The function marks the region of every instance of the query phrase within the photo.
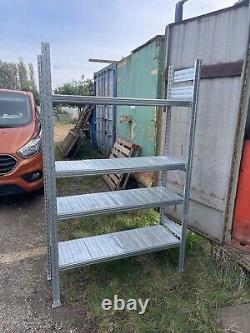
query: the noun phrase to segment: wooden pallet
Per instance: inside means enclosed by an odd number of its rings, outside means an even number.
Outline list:
[[[137,157],[139,153],[140,146],[124,139],[118,138],[117,138],[116,142],[115,142],[110,155],[109,158],[116,158]],[[125,189],[127,183],[130,175],[130,173],[126,174],[111,174],[103,176],[103,178],[109,187],[112,191],[123,189]]]
[[[86,105],[81,114],[74,128],[70,129],[70,130],[62,142],[60,143],[59,147],[63,157],[64,158],[68,157],[76,152],[81,142],[81,140],[84,136],[84,130],[88,122],[90,115],[92,111],[92,107],[88,105]]]
[[[73,127],[67,134],[63,141],[59,144],[59,147],[63,157],[64,158],[68,157],[75,148],[81,137],[79,133],[77,133]]]

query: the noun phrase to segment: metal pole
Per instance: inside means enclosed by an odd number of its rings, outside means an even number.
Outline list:
[[[152,99],[134,98],[114,97],[94,96],[90,96],[68,95],[61,95],[55,94],[52,96],[53,100],[53,104],[80,105],[90,104],[101,105],[111,105],[134,106],[165,106],[186,107],[190,107],[192,104],[192,100],[178,99],[180,100],[174,99]]]
[[[55,163],[54,133],[53,124],[53,112],[52,91],[51,80],[50,57],[50,49],[48,43],[41,43],[42,55],[42,81],[43,85],[42,90],[42,102],[44,114],[44,120],[45,130],[44,134],[45,142],[45,157],[47,160],[47,177],[46,189],[47,199],[50,203],[48,213],[48,217],[51,235],[51,253],[52,275],[52,286],[53,302],[52,307],[54,308],[61,305],[60,296],[60,283],[59,276],[58,253],[57,219],[56,194],[56,186]]]
[[[113,124],[112,132],[113,130],[112,141],[111,143],[113,147],[115,140],[116,142],[116,128],[117,112],[117,108],[116,106],[112,106],[112,117]],[[112,68],[113,74],[113,87],[112,85],[113,90],[113,94],[116,98],[117,96],[117,65],[116,63],[112,65],[113,69]]]
[[[201,60],[196,60],[195,65],[194,89],[193,93],[192,114],[191,119],[189,139],[188,156],[186,168],[186,178],[184,192],[184,202],[183,206],[182,225],[182,230],[180,250],[179,261],[179,271],[183,271],[184,267],[185,251],[186,242],[187,228],[188,219],[189,205],[190,198],[191,182],[192,168],[195,137],[195,131],[197,119],[198,92],[199,88],[200,76]]]
[[[165,132],[164,145],[164,149],[163,153],[165,156],[169,154],[169,149],[170,145],[169,143],[170,139],[170,135],[171,115],[171,107],[167,107],[166,110],[166,123]],[[173,85],[174,75],[174,70],[173,66],[169,66],[168,73],[167,97],[167,99],[171,99],[171,89]],[[161,186],[166,186],[167,180],[167,172],[162,171],[161,174]],[[164,208],[160,208],[160,224],[163,224],[164,220]]]
[[[41,55],[38,55],[37,60],[38,64],[39,86],[39,95],[41,115],[42,135],[42,141],[43,163],[43,167],[44,171],[43,175],[44,191],[44,201],[45,213],[44,211],[45,219],[45,229],[46,233],[47,251],[47,279],[51,281],[51,258],[50,237],[50,228],[48,216],[50,201],[48,200],[47,187],[48,182],[47,177],[47,172],[48,168],[47,164],[47,160],[45,157],[45,140],[44,136],[45,130],[45,115],[43,105],[43,95],[42,68],[42,59]]]
[[[111,64],[119,62],[116,60],[105,59],[93,58],[89,58],[88,61],[94,63],[104,63]]]
[[[176,5],[175,10],[175,22],[177,23],[182,21],[183,17],[183,7],[184,3],[188,0],[183,0],[179,1]]]

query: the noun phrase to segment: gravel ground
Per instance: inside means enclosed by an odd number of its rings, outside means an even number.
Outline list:
[[[33,332],[68,332],[73,333],[81,331],[74,327],[70,327],[70,323],[74,310],[69,308],[62,307],[54,310],[51,307],[50,284],[46,279],[45,269],[46,261],[46,255],[45,240],[43,226],[43,214],[42,210],[43,204],[43,195],[38,193],[27,195],[23,195],[16,197],[0,198],[0,209],[1,213],[0,218],[0,333]]]

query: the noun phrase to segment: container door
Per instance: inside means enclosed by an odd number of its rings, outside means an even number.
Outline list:
[[[111,151],[116,138],[115,131],[115,106],[106,106],[96,105],[96,131],[97,145],[99,149],[103,152],[105,156],[109,155]],[[111,64],[95,74],[96,90],[96,96],[116,97],[116,64]]]
[[[227,226],[232,220],[231,212],[233,208],[235,196],[231,189],[237,180],[232,174],[235,169],[235,158],[238,154],[236,142],[239,142],[239,131],[242,127],[241,101],[242,87],[242,81],[245,74],[243,64],[246,57],[246,52],[248,44],[249,16],[249,6],[245,1],[238,5],[227,9],[168,26],[166,38],[168,38],[167,63],[178,69],[192,67],[196,58],[202,59],[202,68],[199,95],[197,123],[192,176],[190,210],[189,215],[189,228],[198,232],[210,239],[222,244],[225,240]],[[190,120],[190,111],[179,108],[172,108],[169,153],[186,161],[187,146]],[[182,194],[185,177],[184,173],[173,171],[168,173],[168,185],[176,191]],[[182,215],[181,207],[172,207],[167,210],[169,215],[180,220]]]

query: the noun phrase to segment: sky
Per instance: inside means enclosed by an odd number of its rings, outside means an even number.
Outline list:
[[[7,61],[17,61],[21,56],[26,63],[32,62],[36,70],[37,64],[36,56],[40,53],[40,45],[41,41],[49,42],[51,47],[52,79],[54,87],[72,80],[79,80],[83,74],[87,78],[92,78],[94,72],[102,68],[104,64],[89,63],[88,58],[98,58],[118,60],[125,56],[129,55],[131,51],[151,38],[158,34],[164,34],[165,26],[174,21],[174,15],[176,0],[0,0],[0,60]],[[184,19],[199,15],[233,5],[237,0],[188,0],[184,6]]]

